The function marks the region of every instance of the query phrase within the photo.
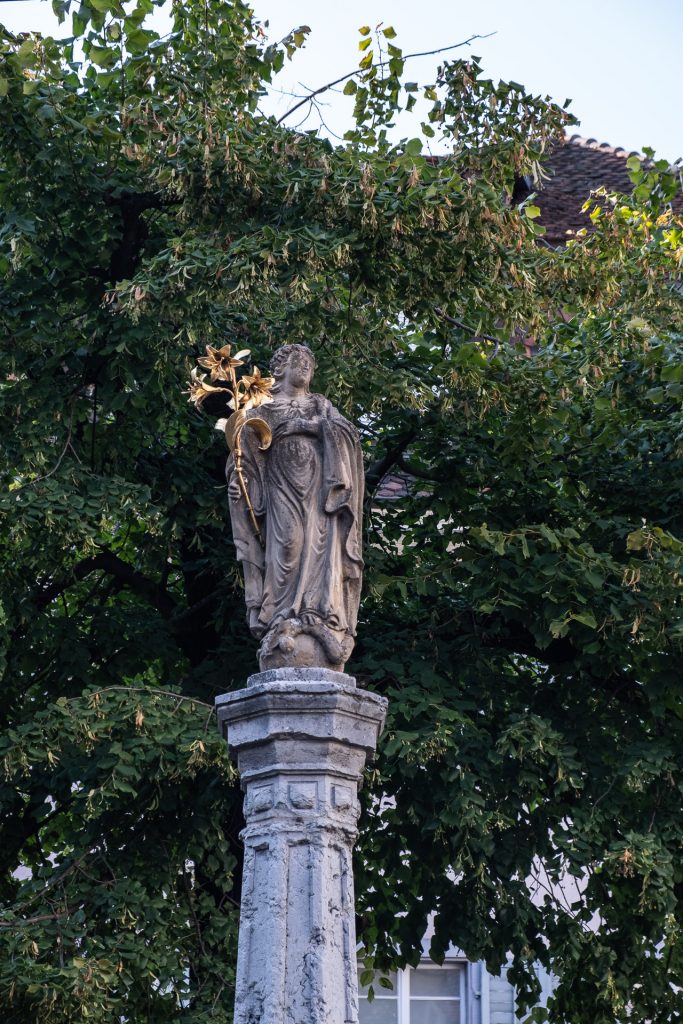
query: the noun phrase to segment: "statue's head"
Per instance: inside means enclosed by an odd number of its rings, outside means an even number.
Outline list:
[[[299,344],[287,344],[275,351],[270,363],[270,369],[276,381],[276,386],[284,378],[287,373],[291,374],[294,379],[294,383],[307,388],[315,371],[316,361],[312,352],[307,346]]]

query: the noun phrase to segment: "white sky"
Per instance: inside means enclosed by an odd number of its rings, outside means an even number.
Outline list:
[[[550,94],[558,103],[571,96],[571,111],[582,121],[576,132],[633,151],[651,145],[659,155],[672,161],[683,154],[683,88],[681,84],[681,53],[683,49],[683,0],[475,0],[432,0],[420,3],[408,0],[252,0],[257,17],[269,21],[271,38],[279,39],[291,29],[305,23],[313,29],[303,52],[287,65],[276,83],[281,89],[302,92],[299,83],[313,89],[354,68],[359,58],[357,29],[362,25],[392,24],[398,34],[394,42],[406,53],[433,49],[462,41],[474,34],[497,33],[454,54],[477,53],[488,77],[518,81],[535,93]],[[13,31],[34,29],[59,34],[46,0],[0,0],[0,20]],[[331,130],[341,133],[348,124],[349,98],[327,93],[323,115]],[[422,81],[432,78],[438,56],[408,63],[407,78]],[[283,114],[295,100],[291,98],[274,93],[268,110]],[[400,134],[419,135],[419,126],[401,123]],[[317,127],[313,116],[304,127]],[[296,116],[286,123],[296,125]]]

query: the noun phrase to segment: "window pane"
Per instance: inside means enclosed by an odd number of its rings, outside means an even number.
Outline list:
[[[456,1000],[434,1000],[423,999],[419,1000],[411,1000],[410,1007],[410,1024],[460,1024],[460,1002]],[[361,1022],[365,1019],[361,1016]]]
[[[398,1018],[398,1006],[396,998],[392,999],[376,999],[371,1003],[364,999],[359,999],[359,1020],[360,1024],[397,1024]]]
[[[423,968],[411,972],[410,979],[410,990],[411,996],[423,996],[460,997],[460,983],[461,969],[457,967],[448,968],[443,967],[435,969]]]
[[[384,976],[380,971],[377,971],[372,985],[375,995],[375,999],[380,998],[389,997],[393,999],[397,999],[397,976],[396,972],[390,972]],[[358,972],[359,984],[358,982],[359,995],[361,998],[367,996],[369,986],[361,986],[360,979],[362,972],[360,969]],[[380,985],[380,977],[386,977],[391,981],[393,988],[387,989]]]

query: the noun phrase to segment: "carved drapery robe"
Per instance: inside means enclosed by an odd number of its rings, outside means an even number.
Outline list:
[[[252,634],[261,638],[291,620],[318,623],[337,636],[347,638],[347,651],[355,632],[362,577],[362,536],[363,467],[357,432],[322,395],[308,394],[299,399],[278,398],[272,403],[250,410],[247,416],[259,416],[269,424],[273,437],[269,450],[259,451],[257,435],[247,427],[242,432],[243,471],[266,548],[262,547],[254,533],[244,500],[230,501],[233,536],[244,569],[246,605]],[[228,481],[233,476],[234,464],[231,457],[227,469]]]

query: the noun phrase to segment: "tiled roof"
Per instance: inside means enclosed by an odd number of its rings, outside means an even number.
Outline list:
[[[414,479],[413,477],[403,472],[391,472],[386,474],[380,482],[377,489],[376,497],[387,499],[403,497],[407,496],[410,491],[411,485]]]
[[[631,192],[632,185],[626,164],[629,157],[635,156],[645,163],[647,159],[640,153],[628,151],[573,134],[555,147],[543,169],[552,176],[542,184],[538,196],[538,204],[542,211],[540,221],[546,228],[545,240],[554,246],[566,242],[567,232],[590,226],[590,219],[580,210],[591,191],[604,186],[610,191]],[[683,209],[683,197],[679,194],[673,205],[678,209]]]

